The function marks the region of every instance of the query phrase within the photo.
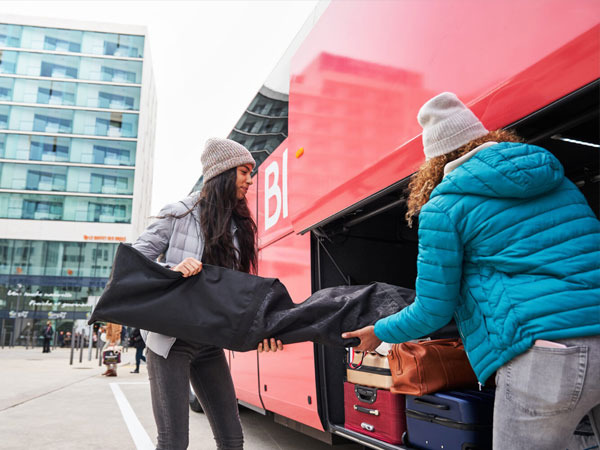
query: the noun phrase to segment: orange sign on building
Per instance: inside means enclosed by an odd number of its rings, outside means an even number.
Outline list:
[[[105,236],[87,235],[83,235],[83,239],[86,241],[108,241],[125,242],[127,239],[123,236]]]

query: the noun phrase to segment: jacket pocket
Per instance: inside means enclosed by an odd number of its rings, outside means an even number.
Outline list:
[[[578,346],[562,348],[550,348],[533,346],[526,352],[510,361],[506,366],[506,387],[505,391],[507,401],[520,410],[533,416],[551,416],[570,411],[574,409],[581,395],[587,364],[587,347]]]

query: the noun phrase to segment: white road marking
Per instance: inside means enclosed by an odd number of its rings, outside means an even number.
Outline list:
[[[126,424],[137,450],[154,450],[155,447],[147,433],[139,421],[132,408],[118,384],[149,384],[145,382],[134,383],[136,382],[124,382],[122,383],[110,383],[110,385]]]

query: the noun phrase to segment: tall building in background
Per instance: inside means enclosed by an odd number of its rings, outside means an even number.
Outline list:
[[[152,70],[145,27],[81,22],[0,15],[0,341],[21,343],[36,336],[49,318],[58,330],[69,331],[74,319],[84,319],[108,279],[115,250],[119,242],[132,242],[144,228],[150,212],[156,103]]]

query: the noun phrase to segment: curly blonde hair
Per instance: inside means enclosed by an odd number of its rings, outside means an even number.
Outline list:
[[[428,202],[432,191],[442,180],[444,172],[444,168],[446,164],[462,156],[486,142],[494,141],[497,142],[522,142],[522,139],[513,132],[505,130],[495,130],[479,138],[473,140],[461,147],[449,153],[436,157],[432,158],[421,165],[418,172],[413,176],[408,186],[407,211],[405,217],[409,225],[412,229],[414,217],[418,215],[424,204]]]

